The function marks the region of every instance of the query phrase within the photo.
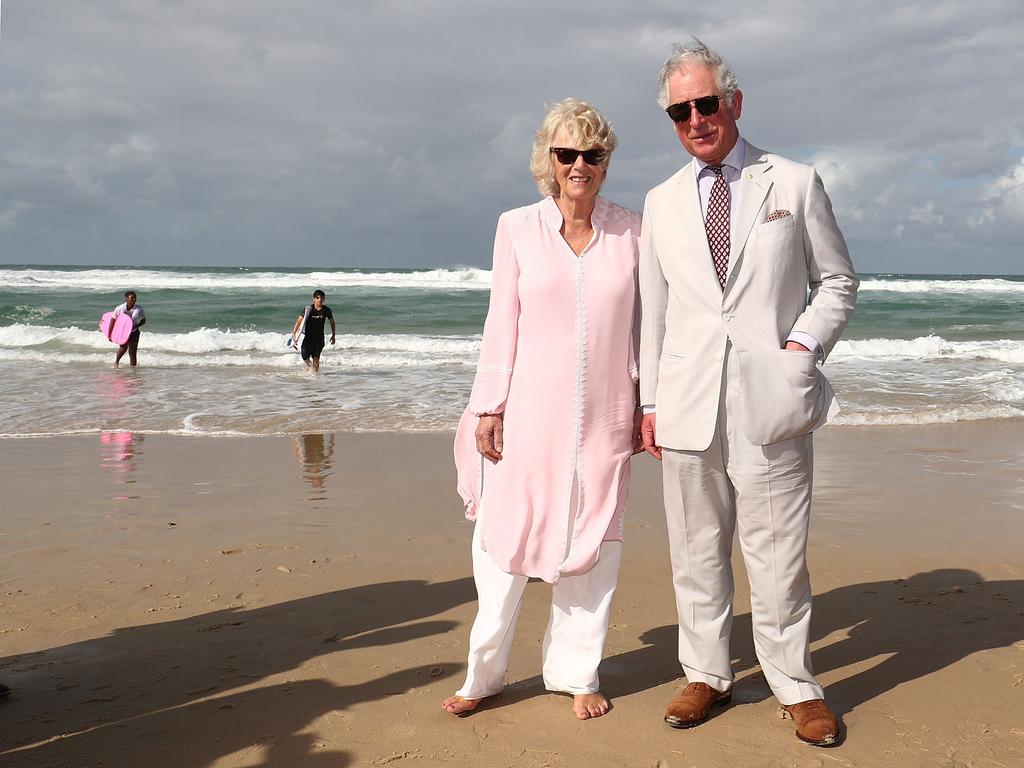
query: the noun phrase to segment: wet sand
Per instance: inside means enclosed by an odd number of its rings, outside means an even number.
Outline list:
[[[532,582],[518,627],[507,692],[468,718],[451,717],[438,704],[460,684],[475,597],[469,566],[470,525],[461,519],[447,435],[349,434],[254,438],[200,438],[116,434],[0,441],[0,676],[14,694],[0,705],[0,760],[5,768],[32,766],[433,766],[1010,766],[1024,762],[1024,425],[1016,421],[912,428],[827,428],[816,435],[816,500],[809,557],[815,594],[813,663],[848,731],[844,745],[819,751],[796,742],[790,721],[782,721],[753,657],[746,581],[739,561],[733,653],[739,677],[732,705],[695,730],[675,731],[661,723],[662,710],[678,686],[674,615],[657,463],[643,456],[635,460],[625,555],[601,677],[615,708],[602,719],[580,723],[571,716],[569,698],[545,693],[538,675],[549,587]]]

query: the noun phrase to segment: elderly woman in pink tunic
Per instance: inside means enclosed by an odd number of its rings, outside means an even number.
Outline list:
[[[537,577],[553,585],[550,619],[543,645],[543,678],[546,689],[574,695],[573,711],[580,720],[604,715],[611,706],[599,690],[598,673],[620,561],[631,455],[640,449],[637,407],[637,331],[639,323],[637,272],[640,216],[598,196],[617,140],[608,122],[589,104],[571,98],[553,106],[538,130],[530,167],[544,199],[500,215],[495,239],[490,302],[470,404],[460,422],[454,446],[460,490],[469,520],[476,520],[471,554],[480,607],[471,632],[466,684],[441,705],[452,714],[464,714],[503,689],[514,629],[527,579]]]

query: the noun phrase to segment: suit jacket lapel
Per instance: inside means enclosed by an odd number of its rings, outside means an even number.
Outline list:
[[[727,274],[727,282],[738,265],[744,246],[755,223],[757,216],[772,185],[771,164],[767,159],[767,153],[747,143],[744,155],[744,166],[741,170],[739,200],[739,205],[730,227],[730,253]]]
[[[696,181],[696,162],[691,160],[677,176],[678,187],[677,208],[679,215],[679,224],[678,241],[685,252],[700,264],[696,267],[718,288],[719,284],[707,238]]]

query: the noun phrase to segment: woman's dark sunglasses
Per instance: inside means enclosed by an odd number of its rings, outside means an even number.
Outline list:
[[[565,165],[570,165],[574,164],[577,158],[582,155],[584,162],[592,166],[596,166],[602,164],[606,157],[606,151],[599,148],[584,150],[556,147],[551,147],[549,151],[554,154],[560,164]]]
[[[677,123],[685,123],[690,119],[692,107],[696,107],[697,111],[704,117],[708,117],[717,113],[719,106],[721,97],[718,95],[712,95],[673,104],[666,108],[666,112],[673,121]]]

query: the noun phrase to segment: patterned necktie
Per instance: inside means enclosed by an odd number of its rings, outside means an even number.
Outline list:
[[[730,244],[730,187],[724,178],[721,164],[710,164],[705,166],[717,176],[710,193],[705,224],[709,244],[715,269],[721,286],[724,290],[727,275]]]

